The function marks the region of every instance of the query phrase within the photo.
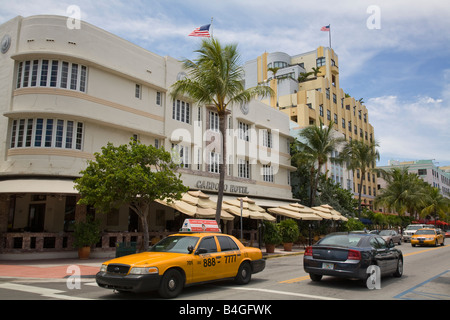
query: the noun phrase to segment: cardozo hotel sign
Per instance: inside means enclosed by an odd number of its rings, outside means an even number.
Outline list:
[[[219,187],[219,183],[217,182],[213,182],[201,180],[197,180],[195,184],[195,187],[199,189],[205,190],[218,191]],[[229,185],[225,183],[224,186],[224,191],[226,192],[242,194],[249,194],[248,187],[246,186],[233,185]]]

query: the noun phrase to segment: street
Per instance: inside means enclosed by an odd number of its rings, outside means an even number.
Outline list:
[[[413,247],[408,243],[403,243],[400,247],[404,256],[404,273],[402,278],[386,277],[381,278],[381,288],[369,290],[362,281],[343,279],[332,277],[325,277],[319,282],[312,282],[304,271],[302,266],[303,256],[299,255],[267,259],[266,269],[262,272],[254,275],[250,284],[243,286],[236,285],[231,281],[224,281],[185,288],[182,293],[177,299],[177,306],[182,300],[193,301],[198,305],[207,300],[234,301],[244,304],[250,299],[254,305],[256,300],[262,307],[274,300],[450,300],[450,246],[438,247]],[[73,279],[69,277],[65,279],[52,280],[46,279],[33,279],[6,278],[0,279],[0,300],[76,300],[81,299],[104,300],[139,300],[160,299],[156,293],[139,294],[127,293],[115,293],[111,290],[106,290],[97,286],[93,278]]]

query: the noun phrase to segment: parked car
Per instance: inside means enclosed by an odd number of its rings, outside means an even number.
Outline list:
[[[333,233],[320,240],[315,244],[306,248],[304,255],[304,270],[309,274],[312,281],[320,281],[323,275],[351,278],[368,279],[368,267],[375,265],[379,267],[382,275],[393,275],[396,277],[401,277],[403,273],[403,256],[401,251],[393,246],[388,244],[381,236],[375,234],[351,233]]]
[[[423,228],[425,229],[420,229],[415,232],[411,239],[411,244],[414,248],[417,245],[432,245],[437,246],[440,244],[443,246],[445,242],[445,238],[443,233],[441,229],[437,229]]]
[[[446,230],[445,233],[445,238],[450,238],[450,230]]]
[[[407,226],[407,227],[403,232],[403,241],[406,242],[410,241],[411,238],[414,233],[419,229],[425,228],[427,226],[424,224],[411,224]]]
[[[402,235],[397,232],[398,231],[390,230],[383,230],[379,232],[379,235],[388,243],[396,243],[399,245],[403,244],[402,243]]]

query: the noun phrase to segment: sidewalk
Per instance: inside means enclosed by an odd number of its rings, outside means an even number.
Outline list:
[[[94,278],[96,273],[98,272],[102,263],[111,259],[109,258],[94,258],[86,260],[74,259],[66,259],[52,259],[30,260],[0,260],[0,278],[22,278],[45,279],[63,279],[75,275],[75,270],[83,278]],[[282,248],[276,248],[274,253],[266,253],[265,248],[262,248],[263,257],[267,259],[293,255],[302,255],[305,250],[301,247],[294,247],[292,251],[286,251]]]

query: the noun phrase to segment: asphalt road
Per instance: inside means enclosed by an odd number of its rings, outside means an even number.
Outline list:
[[[237,285],[230,281],[225,281],[185,288],[181,295],[173,301],[175,306],[173,312],[188,312],[189,303],[192,309],[193,302],[199,309],[190,310],[194,312],[206,312],[210,300],[219,300],[220,307],[213,311],[223,314],[229,312],[233,314],[233,304],[235,314],[245,312],[249,314],[254,311],[254,307],[250,307],[249,303],[266,309],[265,313],[275,311],[269,307],[276,300],[288,301],[293,300],[445,300],[450,300],[450,244],[443,247],[412,247],[408,244],[403,244],[399,247],[404,253],[404,274],[402,278],[387,277],[381,278],[381,288],[369,290],[361,281],[343,279],[332,277],[325,277],[319,282],[312,282],[303,270],[302,255],[268,259],[265,270],[258,274],[254,275],[250,284],[243,286]],[[56,280],[0,279],[0,300],[111,300],[115,301],[130,300],[155,300],[160,299],[156,293],[141,294],[120,294],[98,287],[93,278],[84,278],[79,282],[69,278]],[[240,311],[236,305],[237,301],[242,306]],[[265,309],[257,309],[263,313]],[[169,302],[160,302],[165,305]]]

